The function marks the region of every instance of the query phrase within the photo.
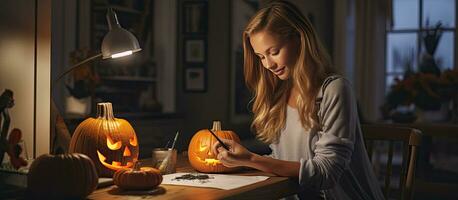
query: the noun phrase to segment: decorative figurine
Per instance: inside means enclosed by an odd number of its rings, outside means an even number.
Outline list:
[[[7,138],[10,122],[10,118],[9,114],[8,109],[13,107],[14,103],[13,92],[7,88],[0,96],[0,123],[1,127],[0,136],[0,162],[2,164],[5,152],[7,153],[10,158],[10,161],[13,167],[16,169],[20,168],[22,166],[26,166],[28,161],[24,160],[26,159],[19,157],[23,150],[19,143],[21,140],[22,134],[19,129],[13,129],[9,135],[8,140]]]

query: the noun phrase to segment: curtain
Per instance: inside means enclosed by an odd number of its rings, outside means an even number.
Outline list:
[[[374,120],[379,119],[380,113],[379,107],[383,104],[385,93],[385,63],[386,25],[389,24],[391,17],[389,10],[391,0],[354,0],[355,4],[355,27],[354,72],[354,84],[356,95],[358,99],[361,114],[368,120]]]

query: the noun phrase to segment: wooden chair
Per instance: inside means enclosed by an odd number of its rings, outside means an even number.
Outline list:
[[[361,127],[369,157],[375,167],[375,162],[380,161],[376,159],[372,159],[374,152],[379,154],[378,159],[385,158],[386,155],[386,165],[384,177],[383,191],[386,199],[390,199],[390,190],[392,189],[393,169],[397,167],[393,162],[393,158],[396,157],[395,152],[398,148],[395,144],[401,143],[401,146],[399,155],[402,156],[402,160],[399,172],[399,183],[397,199],[407,200],[413,198],[413,188],[418,150],[421,140],[421,132],[416,129],[404,127],[399,127],[388,125],[375,125],[365,124]],[[379,152],[380,142],[376,141],[380,141],[388,144],[386,152]]]

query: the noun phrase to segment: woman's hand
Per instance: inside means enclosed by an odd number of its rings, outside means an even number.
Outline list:
[[[221,161],[224,166],[228,167],[249,166],[253,155],[253,153],[249,151],[244,147],[240,144],[232,140],[222,139],[221,139],[224,144],[228,147],[229,147],[229,151],[224,148],[221,144],[222,143],[216,142],[212,147],[212,154],[217,155],[217,159]]]
[[[224,166],[229,167],[234,167],[243,166],[252,168],[260,170],[266,172],[275,174],[280,176],[295,177],[299,177],[300,166],[300,162],[292,161],[287,161],[275,159],[268,157],[262,156],[251,152],[241,145],[233,140],[221,139],[224,144],[229,148],[229,151],[224,148],[221,143],[217,142],[211,147],[212,153],[217,156],[217,159],[221,161]]]

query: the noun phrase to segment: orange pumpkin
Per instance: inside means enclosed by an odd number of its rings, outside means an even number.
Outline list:
[[[149,167],[143,167],[139,168],[135,167],[132,169],[122,169],[115,172],[113,176],[113,180],[115,185],[122,189],[129,190],[145,190],[152,189],[158,186],[162,182],[163,178],[159,170],[155,168]]]
[[[35,199],[83,199],[97,188],[98,180],[98,176],[93,162],[88,156],[76,153],[74,154],[65,154],[53,155],[45,154],[40,156],[34,160],[29,169],[27,176],[27,189],[29,197]]]
[[[119,119],[114,117],[111,103],[107,102],[108,103],[97,103],[97,118],[88,118],[78,125],[71,139],[69,150],[71,152],[76,152],[86,154],[92,159],[95,164],[100,177],[112,177],[116,170],[132,168],[133,164],[138,160],[139,148],[136,134],[129,122],[123,119]]]
[[[218,173],[229,172],[239,169],[237,168],[229,168],[224,166],[220,161],[216,159],[216,155],[213,154],[211,150],[212,145],[217,142],[217,139],[211,134],[209,130],[204,129],[197,132],[192,138],[188,148],[188,158],[190,163],[192,167],[198,171],[208,173]],[[239,143],[240,141],[239,137],[232,131],[226,130],[221,130],[221,123],[218,121],[214,121],[212,130],[219,138],[233,140]]]

